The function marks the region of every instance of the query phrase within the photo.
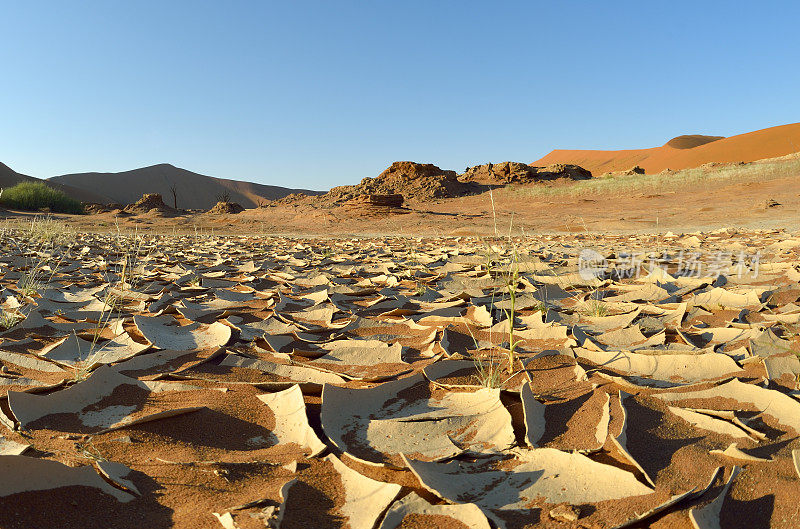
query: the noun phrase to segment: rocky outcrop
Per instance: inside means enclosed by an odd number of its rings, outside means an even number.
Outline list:
[[[490,163],[469,168],[459,177],[460,181],[494,186],[512,184],[523,184],[562,178],[574,180],[581,180],[591,178],[593,174],[579,166],[571,164],[556,164],[545,167],[537,167],[519,162],[503,162],[495,164]]]
[[[379,207],[384,207],[395,208],[402,207],[405,198],[400,194],[392,194],[384,195],[368,194],[357,197],[350,201],[351,203]]]
[[[768,209],[782,206],[783,205],[772,198],[767,198],[756,203],[756,209],[762,209],[766,210]]]
[[[209,213],[214,214],[238,214],[246,209],[238,203],[225,201],[220,201],[213,207],[209,211]]]
[[[637,165],[625,171],[603,173],[602,177],[606,178],[609,177],[630,176],[641,175],[645,175],[645,169]],[[665,169],[666,173],[670,171],[669,169]]]
[[[345,205],[349,208],[399,208],[401,204],[380,204],[375,201],[399,199],[386,197],[398,197],[406,202],[425,201],[477,194],[498,186],[517,183],[522,184],[548,180],[564,179],[579,180],[591,178],[590,172],[576,165],[558,164],[546,167],[535,167],[519,162],[504,162],[497,164],[486,164],[468,168],[461,176],[450,170],[444,170],[432,164],[424,164],[406,161],[395,162],[378,176],[365,178],[357,185],[334,187],[326,194],[313,197],[298,195],[291,195],[268,204],[272,206],[317,207],[330,208]]]
[[[453,181],[457,180],[457,175],[455,171],[449,170],[443,170],[432,164],[425,164],[407,161],[399,161],[393,163],[374,180],[387,181],[411,181],[433,177]]]
[[[161,195],[156,193],[151,193],[142,195],[142,198],[133,204],[126,205],[122,212],[134,214],[151,213],[150,212],[167,215],[177,215],[179,212],[173,208],[168,206],[164,203]]]
[[[537,168],[537,180],[552,180],[556,179],[585,180],[592,178],[592,173],[588,170],[578,165],[570,164],[561,164],[559,163]]]
[[[385,195],[377,194],[366,194],[352,198],[341,205],[342,209],[348,213],[360,216],[380,216],[388,214],[401,213],[405,213],[409,210],[402,208],[404,197],[400,194],[389,194]]]
[[[462,182],[474,182],[486,184],[504,184],[528,182],[534,180],[537,173],[536,168],[526,164],[518,162],[503,162],[495,164],[490,163],[468,168],[465,171],[459,178]]]
[[[632,168],[628,170],[623,173],[624,175],[629,176],[637,175],[637,174],[641,175],[645,174],[645,169],[637,165]]]
[[[112,204],[105,204],[90,202],[83,202],[84,211],[88,214],[97,214],[113,212],[122,210],[124,206],[120,204],[110,203]]]
[[[475,189],[470,184],[459,181],[458,176],[455,171],[443,170],[433,164],[421,164],[413,162],[404,161],[395,163],[376,177],[366,177],[357,185],[335,187],[328,193],[319,198],[324,202],[340,204],[364,195],[387,195],[400,194],[406,198],[424,200],[456,197],[471,193]]]

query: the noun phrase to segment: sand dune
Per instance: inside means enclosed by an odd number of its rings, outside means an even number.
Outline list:
[[[723,136],[693,135],[684,135],[673,138],[664,145],[677,149],[689,149],[726,138]]]
[[[742,161],[747,162],[760,159],[778,157],[800,151],[800,122],[761,130],[725,138],[711,136],[693,135],[680,136],[671,140],[662,146],[653,148],[611,151],[601,150],[554,150],[531,165],[542,166],[557,163],[569,163],[579,165],[591,171],[596,177],[603,173],[627,170],[636,165],[643,167],[647,173],[659,172],[665,169],[685,169],[711,162],[730,163]]]
[[[71,197],[81,201],[90,202],[105,202],[109,201],[108,197],[92,191],[88,189],[81,189],[55,182],[45,182],[49,185],[64,192]],[[0,188],[9,188],[21,182],[42,182],[43,180],[30,176],[18,173],[3,163],[0,163]]]
[[[104,202],[114,202],[124,204],[135,202],[145,193],[160,193],[168,205],[173,205],[171,187],[175,184],[177,191],[177,204],[178,208],[197,209],[206,209],[215,205],[220,195],[225,192],[230,193],[230,200],[238,203],[245,207],[257,207],[260,201],[277,199],[296,192],[311,194],[318,194],[313,191],[294,189],[212,177],[196,173],[167,164],[160,164],[152,166],[116,173],[79,173],[50,177],[49,182],[63,184],[86,190],[95,190],[110,198]]]

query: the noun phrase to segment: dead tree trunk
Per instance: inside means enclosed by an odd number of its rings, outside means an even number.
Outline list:
[[[170,188],[170,190],[173,196],[174,209],[178,210],[177,205],[177,191],[176,186],[177,185],[173,184]]]

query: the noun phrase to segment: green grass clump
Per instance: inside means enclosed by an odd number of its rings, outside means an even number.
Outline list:
[[[9,208],[30,211],[37,211],[48,209],[52,212],[74,214],[84,214],[83,204],[60,191],[52,188],[41,182],[22,182],[8,189],[4,189],[0,198],[0,204]]]
[[[587,316],[598,317],[603,317],[608,315],[608,307],[602,303],[597,301],[593,301],[586,304],[583,311]]]

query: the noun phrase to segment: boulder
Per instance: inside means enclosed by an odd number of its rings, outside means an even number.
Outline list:
[[[353,198],[343,203],[341,207],[346,212],[352,215],[361,216],[379,216],[388,214],[403,213],[410,211],[402,207],[405,198],[400,194],[365,194]]]
[[[562,178],[574,180],[584,180],[592,178],[592,173],[588,170],[580,166],[572,164],[552,164],[542,168],[537,168],[537,180],[550,180]]]
[[[781,206],[783,205],[772,198],[767,198],[756,203],[756,208],[765,210]]]
[[[104,204],[91,202],[83,202],[82,204],[86,214],[94,214],[105,213],[111,211],[111,208]]]
[[[403,194],[389,194],[385,195],[371,194],[365,194],[351,200],[351,203],[371,206],[395,208],[402,207],[404,200]]]
[[[632,168],[622,173],[625,174],[623,175],[630,176],[638,174],[645,174],[645,170],[641,167],[637,165]]]

